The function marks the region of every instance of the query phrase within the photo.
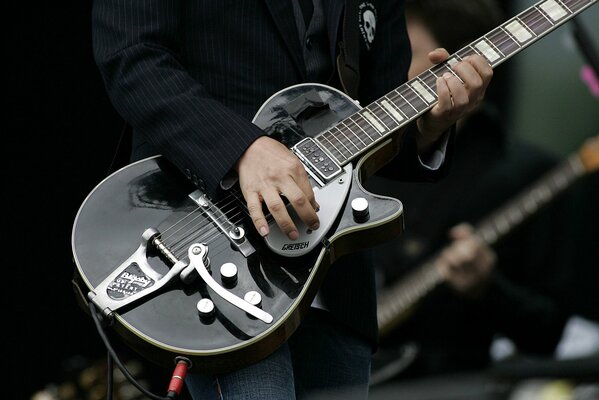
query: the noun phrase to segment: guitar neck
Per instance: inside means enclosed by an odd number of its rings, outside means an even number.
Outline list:
[[[543,37],[598,1],[596,0],[542,0],[453,54],[446,61],[426,70],[374,102],[315,137],[316,141],[343,166],[349,163],[382,141],[387,139],[402,128],[415,120],[437,103],[436,79],[446,73],[455,74],[451,67],[469,55],[482,55],[487,61],[494,68]]]
[[[587,172],[579,154],[573,154],[556,168],[544,175],[529,188],[506,203],[476,225],[474,232],[486,244],[493,245],[541,209],[580,177]],[[439,251],[396,284],[387,289],[379,295],[377,316],[381,336],[387,333],[407,316],[407,312],[422,298],[438,285],[443,279],[435,266]]]

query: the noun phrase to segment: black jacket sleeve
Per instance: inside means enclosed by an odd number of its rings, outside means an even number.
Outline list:
[[[191,77],[181,61],[179,38],[185,34],[182,24],[182,2],[175,0],[153,0],[141,2],[130,0],[96,0],[93,5],[92,20],[94,57],[102,76],[111,101],[119,114],[156,149],[189,177],[203,176],[196,184],[213,195],[222,177],[229,171],[250,143],[264,133],[260,129],[210,96],[200,82]]]

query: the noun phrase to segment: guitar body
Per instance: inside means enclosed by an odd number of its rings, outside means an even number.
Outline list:
[[[169,273],[173,266],[186,267],[187,280],[176,276],[158,290],[108,314],[112,326],[129,346],[151,361],[169,367],[178,355],[192,360],[194,372],[224,372],[256,362],[276,350],[295,330],[313,301],[329,267],[342,255],[365,248],[400,233],[403,228],[403,209],[400,201],[364,191],[360,181],[386,162],[393,154],[393,142],[389,139],[344,168],[338,178],[317,187],[316,198],[322,208],[319,215],[324,224],[323,232],[310,232],[300,226],[302,233],[297,245],[285,242],[281,248],[273,232],[269,243],[257,234],[250,219],[245,215],[243,198],[235,195],[235,201],[215,203],[211,210],[230,217],[245,234],[245,252],[235,245],[216,219],[210,217],[190,194],[198,190],[161,155],[133,163],[112,174],[94,188],[84,201],[75,219],[72,234],[72,249],[76,266],[76,290],[84,304],[95,295],[106,295],[103,284],[109,284],[108,297],[115,304],[143,287],[155,285]],[[255,116],[254,123],[290,148],[305,137],[313,136],[360,109],[351,99],[335,89],[322,85],[306,84],[288,88],[272,96]],[[199,274],[189,271],[189,247],[200,243],[206,246],[205,263],[214,279],[231,293],[243,299],[247,292],[257,292],[261,299],[260,308],[273,318],[266,322],[247,313],[222,297]],[[159,233],[162,240],[175,239],[178,245],[168,248],[177,260],[168,257],[142,235],[150,228]],[[364,197],[369,203],[369,219],[357,223],[350,200]],[[226,264],[234,264],[237,269],[236,282],[221,282],[220,267]],[[198,301],[210,298],[215,308],[211,316],[199,315]],[[337,210],[336,215],[324,215],[327,210]],[[109,277],[119,268],[118,276]]]

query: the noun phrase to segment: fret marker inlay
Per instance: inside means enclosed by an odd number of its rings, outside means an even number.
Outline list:
[[[525,42],[531,38],[532,34],[518,21],[514,20],[506,25],[505,28],[521,43]]]
[[[549,16],[551,18],[556,21],[569,14],[554,0],[548,0],[541,4],[540,6]]]
[[[431,103],[435,101],[435,99],[427,89],[418,81],[414,81],[411,85],[428,103]]]
[[[381,133],[385,132],[385,130],[383,127],[371,113],[365,110],[364,110],[362,114],[370,123],[372,125]]]
[[[475,47],[491,62],[493,62],[498,59],[500,58],[500,56],[486,41],[482,40],[477,43],[476,43]]]
[[[404,118],[387,100],[383,100],[382,99],[381,104],[389,114],[399,122],[403,120]]]

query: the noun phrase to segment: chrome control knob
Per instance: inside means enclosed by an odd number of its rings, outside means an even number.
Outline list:
[[[224,285],[229,286],[234,286],[237,282],[238,274],[238,270],[235,264],[231,263],[225,263],[220,267],[220,271],[221,279]]]
[[[196,306],[200,317],[203,319],[209,319],[214,317],[215,312],[215,308],[214,304],[211,300],[207,298],[204,298],[199,301],[198,302]]]
[[[258,292],[254,291],[250,291],[245,294],[244,299],[247,302],[259,308],[261,307],[262,303],[261,295]]]
[[[357,197],[352,200],[351,203],[353,217],[356,222],[366,222],[369,218],[369,203],[365,198],[361,197]]]

